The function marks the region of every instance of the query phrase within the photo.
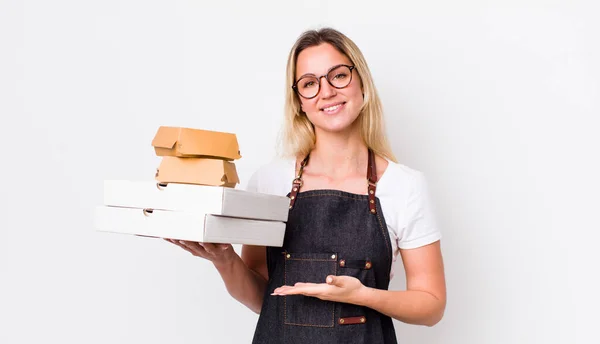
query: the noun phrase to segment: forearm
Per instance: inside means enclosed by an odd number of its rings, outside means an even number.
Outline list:
[[[443,315],[445,307],[445,301],[438,298],[429,292],[409,290],[405,291],[393,291],[370,288],[365,287],[357,298],[356,303],[373,309],[400,321],[410,324],[432,326],[438,323],[441,319]]]
[[[247,267],[243,260],[236,254],[230,261],[218,264],[214,263],[217,270],[221,276],[230,295],[235,299],[256,313],[260,313],[267,282],[264,278],[257,273]]]

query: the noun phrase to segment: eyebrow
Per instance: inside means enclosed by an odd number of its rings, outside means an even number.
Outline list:
[[[340,63],[335,65],[334,65],[327,69],[327,72],[323,75],[327,75],[331,70],[335,68],[344,65],[348,65],[345,63]],[[301,79],[304,77],[308,76],[312,76],[316,77],[317,75],[313,73],[305,73],[297,78],[296,80],[300,80]]]

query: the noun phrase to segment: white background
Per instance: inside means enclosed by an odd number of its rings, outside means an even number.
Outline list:
[[[236,163],[243,185],[254,170],[271,159],[282,116],[285,65],[289,49],[302,30],[330,25],[348,34],[365,53],[384,104],[393,146],[401,162],[426,173],[444,236],[443,247],[448,282],[448,306],[444,320],[432,328],[396,324],[401,343],[597,343],[598,297],[599,168],[600,64],[598,4],[592,1],[293,1],[247,1],[229,2],[112,0],[96,1],[0,1],[0,142],[3,152],[0,176],[0,343],[250,343],[257,316],[230,298],[212,265],[164,241],[94,232],[92,208],[101,202],[103,179],[152,179],[158,160],[149,144],[159,125],[178,125],[237,133],[243,157]],[[404,288],[403,272],[397,270],[392,289]]]

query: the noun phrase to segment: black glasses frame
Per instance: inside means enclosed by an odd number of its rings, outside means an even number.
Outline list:
[[[342,89],[346,87],[351,83],[353,74],[353,70],[356,69],[354,65],[339,64],[332,67],[328,70],[326,74],[321,76],[317,77],[316,76],[318,89],[315,95],[311,97],[306,97],[302,95],[299,91],[297,86],[300,81],[309,76],[304,76],[299,79],[292,85],[292,89],[300,96],[306,99],[311,99],[315,97],[320,93],[321,85],[321,78],[325,78],[329,84],[333,87],[337,89]],[[350,79],[348,82],[348,84],[342,87],[337,87],[332,84],[328,77],[329,73],[333,70],[343,66],[349,68],[350,72]],[[312,77],[315,75],[309,75]]]

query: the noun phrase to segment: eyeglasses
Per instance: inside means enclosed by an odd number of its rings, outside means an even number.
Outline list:
[[[306,75],[297,80],[292,87],[300,96],[307,99],[311,99],[317,96],[320,90],[320,82],[321,78],[325,77],[329,84],[333,87],[339,89],[347,87],[350,83],[352,79],[352,71],[356,66],[342,65],[337,65],[330,68],[327,74],[317,77],[313,75]]]

